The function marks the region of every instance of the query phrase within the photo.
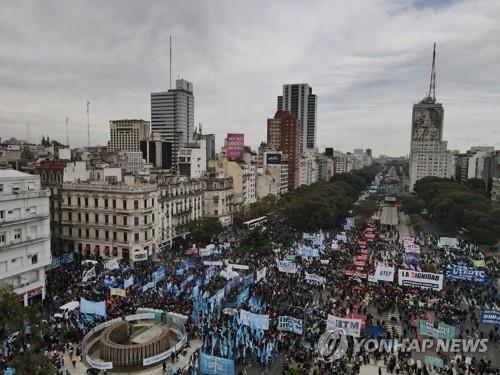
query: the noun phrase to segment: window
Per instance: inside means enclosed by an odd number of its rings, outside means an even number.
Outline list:
[[[116,199],[113,199],[112,201],[112,205],[113,209],[116,209]]]
[[[147,224],[148,219],[147,221],[147,215],[145,215],[144,218],[144,224]]]
[[[125,200],[123,200],[123,209],[127,209],[127,201]]]
[[[105,222],[106,226],[107,225],[109,221],[109,216],[107,215],[104,216]]]
[[[5,233],[0,233],[0,244],[5,244],[6,240],[6,233],[4,232]]]
[[[85,220],[88,224],[89,220],[89,215],[87,212],[85,215]]]
[[[99,215],[97,214],[94,215],[95,223],[99,223]]]
[[[85,207],[88,207],[88,204],[89,202],[87,197],[84,198]]]
[[[5,217],[5,212],[4,210],[0,210],[0,220],[4,219]]]
[[[71,198],[69,195],[67,198],[67,203],[70,207],[71,205]]]
[[[113,234],[113,241],[117,241],[117,232],[114,231]]]
[[[68,221],[72,221],[72,212],[68,212]]]
[[[69,237],[72,237],[72,227],[69,227],[68,230]]]
[[[139,225],[139,218],[138,217],[134,217],[134,225],[137,226]]]
[[[134,200],[134,209],[138,209],[139,208],[139,204],[138,200]]]
[[[126,232],[125,231],[123,235],[124,241],[124,242],[128,242],[128,233]]]
[[[97,207],[98,207],[98,199],[96,198],[94,198],[94,206]]]
[[[96,229],[95,232],[95,238],[98,239],[99,239],[99,230]]]
[[[85,229],[85,234],[86,238],[89,238],[89,229]]]
[[[108,199],[106,199],[104,200],[105,208],[108,208]]]
[[[33,264],[37,264],[38,262],[38,254],[33,254],[31,258],[31,263]]]
[[[151,206],[154,207],[154,198],[151,198]]]
[[[81,222],[81,214],[79,211],[78,216],[78,222]]]
[[[105,233],[105,240],[109,240],[109,231],[106,230],[104,233]]]
[[[146,242],[148,239],[148,231],[146,231],[144,232],[145,238]]]
[[[135,242],[139,242],[139,233],[134,233],[134,240]]]
[[[125,215],[123,218],[123,225],[125,226],[129,225],[127,223],[127,218]]]
[[[81,238],[82,236],[82,231],[79,227],[78,232],[78,237]]]
[[[15,194],[19,194],[20,190],[20,185],[18,184],[13,184],[12,187],[12,193]]]
[[[113,215],[113,225],[116,225],[117,222],[116,217],[117,216]]]
[[[14,239],[16,240],[20,240],[22,235],[21,229],[17,229],[15,230],[14,231]]]
[[[4,190],[3,184],[0,184],[0,192],[3,192]]]
[[[144,208],[147,208],[147,201],[148,200],[144,199]]]
[[[77,199],[77,206],[80,207],[81,205],[81,199],[79,196]]]

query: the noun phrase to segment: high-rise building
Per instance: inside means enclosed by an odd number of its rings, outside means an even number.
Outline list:
[[[176,88],[167,91],[154,93],[151,94],[151,121],[152,131],[158,133],[168,142],[172,144],[172,155],[171,159],[175,165],[178,159],[178,150],[186,144],[193,142],[194,118],[194,104],[193,87],[192,83],[183,79],[176,80]]]
[[[30,298],[40,295],[45,298],[45,267],[51,263],[51,254],[49,216],[49,192],[41,189],[40,176],[31,175],[13,170],[0,170],[0,284],[12,286],[14,292],[23,298],[26,306]]]
[[[421,101],[413,106],[411,138],[410,163],[410,173],[409,190],[413,191],[414,184],[419,180],[427,176],[433,176],[443,178],[450,178],[453,174],[453,156],[447,149],[447,142],[442,140],[443,134],[443,124],[444,110],[442,104],[436,101],[435,92],[435,45],[434,48],[430,87],[427,96]]]
[[[291,190],[299,186],[300,154],[300,128],[296,116],[290,112],[277,110],[274,119],[268,119],[268,138],[267,140],[268,148],[274,150],[279,150],[286,154],[288,159],[288,171],[289,175],[288,182],[288,188]]]
[[[114,120],[110,121],[110,140],[108,148],[111,151],[140,151],[140,141],[149,137],[150,131],[150,124],[148,121],[131,119],[125,119],[123,120]]]
[[[313,150],[316,146],[316,138],[317,128],[316,124],[317,118],[317,96],[312,93],[312,89],[308,84],[304,83],[302,84],[287,84],[283,85],[283,96],[278,96],[277,105],[278,111],[288,111],[295,114],[299,122],[301,143],[300,144],[300,153],[307,149]]]
[[[147,139],[140,142],[140,149],[144,158],[146,162],[152,164],[154,168],[163,169],[170,169],[172,166],[172,144],[163,140],[161,136],[157,133],[152,133],[152,135]]]

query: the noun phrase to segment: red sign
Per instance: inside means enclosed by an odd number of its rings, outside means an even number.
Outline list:
[[[227,135],[227,158],[230,160],[238,160],[242,159],[244,152],[244,134],[231,133]]]

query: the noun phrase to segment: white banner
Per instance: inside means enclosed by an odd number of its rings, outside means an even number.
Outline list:
[[[248,270],[249,268],[249,266],[247,265],[231,264],[228,265],[233,269],[240,270]]]
[[[114,295],[119,296],[125,298],[126,296],[126,291],[124,289],[118,288],[112,288],[110,292],[111,297],[112,296]]]
[[[329,264],[329,260],[328,259],[324,260],[323,259],[319,261],[321,262],[319,263],[324,264]]]
[[[96,273],[95,266],[88,270],[83,273],[82,282],[86,283],[86,282],[92,278],[96,277]]]
[[[305,276],[306,281],[308,281],[312,283],[323,285],[325,282],[326,281],[324,277],[314,274],[310,274],[306,272],[306,278]]]
[[[201,257],[210,256],[212,253],[212,249],[207,247],[208,248],[203,248],[199,249],[199,254]]]
[[[281,331],[285,331],[292,332],[298,334],[302,334],[303,332],[303,320],[288,316],[279,316],[277,329]]]
[[[114,258],[104,263],[104,267],[106,270],[110,270],[119,269],[119,265],[118,260]]]
[[[363,320],[359,319],[342,318],[331,315],[328,315],[327,324],[327,330],[332,330],[337,328],[341,328],[345,330],[347,336],[360,337],[360,334]]]
[[[267,330],[269,329],[269,315],[255,314],[244,310],[240,310],[240,324],[248,326],[258,329]]]
[[[277,265],[280,272],[291,273],[296,273],[297,271],[297,267],[295,263],[284,260],[282,261],[277,261]]]
[[[398,272],[398,281],[399,285],[423,288],[429,288],[434,290],[441,291],[443,287],[443,274],[438,274],[426,272],[422,272],[410,270],[404,270],[400,269]]]
[[[266,278],[267,268],[265,267],[262,269],[257,271],[256,282],[260,282],[259,281]]]
[[[375,274],[375,279],[379,281],[393,282],[394,280],[395,271],[394,267],[383,266],[379,265],[376,269]]]

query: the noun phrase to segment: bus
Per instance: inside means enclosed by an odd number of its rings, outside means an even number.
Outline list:
[[[252,230],[256,228],[264,225],[267,224],[267,216],[263,216],[258,218],[257,218],[247,221],[243,223],[243,227],[246,229]]]

